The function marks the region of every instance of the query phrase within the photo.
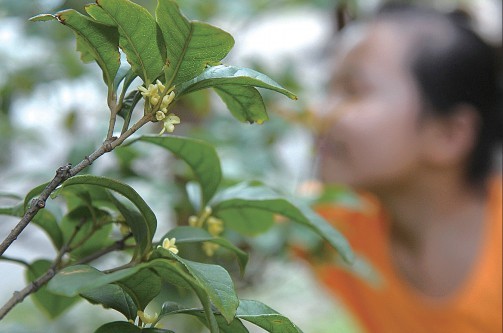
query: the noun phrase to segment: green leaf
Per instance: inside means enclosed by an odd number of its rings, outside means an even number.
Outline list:
[[[264,74],[250,69],[231,66],[221,65],[207,68],[202,74],[191,80],[178,85],[176,91],[178,97],[199,90],[211,87],[226,85],[251,86],[272,90],[280,93],[292,99],[297,99],[297,96],[292,93]]]
[[[131,323],[122,321],[115,321],[117,322],[113,322],[107,323],[98,328],[94,333],[119,333],[117,332],[124,333],[142,333],[142,329],[137,326]]]
[[[120,280],[115,282],[131,296],[138,308],[144,310],[147,305],[158,295],[161,290],[161,279],[154,270],[146,268],[126,278]]]
[[[137,76],[133,71],[129,65],[127,64],[122,63],[118,70],[113,83],[114,91],[117,91],[119,87],[120,83],[124,81],[123,90],[123,91],[127,90],[127,89],[132,82]]]
[[[74,185],[80,185],[84,184],[89,185],[94,185],[112,190],[124,196],[136,206],[142,215],[146,223],[142,224],[142,229],[145,233],[145,238],[144,236],[145,243],[141,244],[144,253],[148,252],[152,246],[152,238],[155,232],[157,225],[156,217],[151,209],[136,191],[130,186],[118,181],[109,178],[90,175],[81,175],[79,176],[75,176],[67,180],[62,184],[62,188]]]
[[[175,302],[167,301],[162,304],[160,313],[159,314],[159,319],[160,319],[164,316],[174,313],[183,309],[183,307],[179,304]]]
[[[194,316],[200,320],[203,324],[208,325],[205,319],[206,319],[204,311],[200,309],[188,308],[184,308],[176,303],[170,302],[165,302],[162,306],[161,311],[159,315],[159,319],[166,316],[176,314],[185,314],[189,315]],[[221,333],[250,333],[238,318],[234,318],[229,324],[225,319],[220,313],[214,313],[217,323]]]
[[[150,251],[151,241],[151,236],[148,230],[148,225],[144,217],[136,211],[131,209],[123,204],[112,195],[110,195],[110,200],[117,208],[125,220],[125,222],[129,227],[138,246],[135,249],[135,253],[133,256],[134,260],[138,257],[143,257],[143,255]]]
[[[231,242],[226,239],[222,238],[214,237],[205,230],[198,228],[186,226],[181,226],[173,229],[168,232],[163,238],[176,238],[176,243],[178,244],[198,242],[212,242],[218,244],[234,253],[237,257],[241,272],[243,273],[247,263],[248,259],[248,254],[232,244]]]
[[[110,17],[114,24],[118,28],[120,36],[119,44],[126,55],[127,59],[135,73],[142,78],[147,85],[155,80],[160,74],[164,65],[164,56],[165,48],[161,34],[156,22],[150,13],[143,7],[128,0],[97,0],[96,3]],[[102,20],[107,20],[100,16]],[[95,16],[97,12],[93,12]]]
[[[61,295],[68,296],[75,296],[81,293],[97,288],[126,279],[130,277],[144,269],[153,269],[157,272],[170,272],[171,275],[178,275],[177,282],[181,277],[184,279],[191,278],[183,271],[182,266],[176,260],[159,259],[156,259],[131,267],[119,270],[112,273],[106,274],[89,265],[77,265],[69,266],[63,269],[49,282],[48,287],[51,292]],[[171,276],[165,276],[162,274],[157,274],[170,282]]]
[[[272,212],[259,208],[255,208],[251,206],[241,205],[236,202],[234,206],[228,206],[224,209],[220,208],[214,210],[214,215],[223,220],[226,226],[244,235],[251,236],[255,236],[265,232],[271,228],[274,224],[274,216]]]
[[[89,290],[101,287],[119,280],[124,279],[147,267],[144,263],[133,267],[106,274],[88,265],[79,265],[69,266],[61,270],[48,284],[48,289],[52,292],[60,295],[72,297]]]
[[[262,328],[271,333],[303,333],[300,329],[287,318],[260,302],[248,300],[241,300],[236,315],[236,317],[250,322]]]
[[[167,51],[168,65],[165,70],[166,80],[170,86],[192,79],[203,72],[207,65],[220,62],[228,53],[234,45],[234,39],[230,34],[214,26],[202,22],[190,21],[182,15],[175,1],[169,0],[159,0],[156,10],[156,19],[159,26],[162,31]]]
[[[187,274],[188,268],[181,258],[175,255],[171,252],[162,248],[158,248],[153,252],[151,257],[156,258],[163,258],[161,259],[155,259],[148,263],[163,279],[175,285],[185,288],[192,289],[196,294],[202,304],[207,322],[211,333],[218,333],[218,325],[214,314],[212,310],[210,291],[207,286],[202,284],[190,271]],[[211,276],[207,278],[211,280]],[[170,258],[167,261],[166,258]]]
[[[156,136],[143,136],[136,140],[152,143],[160,146],[169,150],[178,157],[182,159],[191,167],[198,182],[201,184],[203,201],[203,206],[212,198],[220,183],[222,176],[219,159],[214,147],[204,141],[188,138],[173,136],[166,136],[162,137]]]
[[[79,51],[81,51],[83,60],[88,60],[91,58],[95,60],[103,71],[103,78],[110,91],[113,91],[113,83],[117,72],[120,66],[120,54],[118,50],[119,40],[119,35],[116,28],[107,26],[99,23],[71,9],[59,12],[55,16],[59,22],[72,29],[77,36],[77,43]]]
[[[283,215],[297,222],[310,228],[330,243],[338,252],[347,263],[351,263],[354,262],[354,254],[348,242],[341,233],[324,219],[303,202],[298,201],[300,200],[291,199],[291,205],[297,209],[293,210],[290,210],[288,215]]]
[[[24,205],[20,204],[18,205],[17,205],[9,207],[0,207],[0,215],[5,215],[18,217],[22,217],[24,213],[23,206]]]
[[[137,307],[130,295],[119,286],[114,284],[108,284],[103,286],[82,292],[80,295],[93,304],[101,304],[105,308],[111,308],[123,314],[128,319],[134,319],[137,315]]]
[[[54,215],[50,211],[46,210],[40,210],[37,214],[33,219],[32,222],[36,225],[43,229],[49,237],[56,249],[60,249],[63,245],[63,234],[61,229]]]
[[[76,49],[80,54],[80,58],[83,63],[90,63],[94,61],[94,57],[92,53],[92,48],[90,48],[84,39],[78,35],[76,35]],[[106,80],[105,83],[107,84]]]
[[[212,203],[213,211],[214,215],[220,217],[225,220],[225,215],[227,210],[235,211],[237,209],[256,209],[284,216],[296,222],[309,228],[328,241],[339,253],[345,261],[350,262],[354,261],[354,255],[347,240],[338,231],[306,205],[293,199],[288,200],[282,197],[270,189],[263,186],[256,186],[252,187],[245,184],[241,184],[220,193],[214,199]],[[294,204],[289,201],[294,201]]]
[[[24,209],[25,211],[29,209],[32,199],[33,199],[37,196],[40,195],[49,183],[48,182],[39,185],[29,191],[25,197],[24,202]]]
[[[78,301],[78,297],[67,297],[55,294],[48,290],[46,286],[42,286],[37,292],[31,295],[32,298],[35,304],[41,308],[51,318],[56,318]],[[26,271],[26,280],[30,283],[47,272],[51,268],[52,262],[45,260],[38,260],[33,262]]]
[[[213,88],[224,102],[231,113],[235,118],[242,122],[247,122],[252,123],[256,122],[260,124],[268,120],[268,116],[266,110],[262,97],[259,91],[253,87],[248,86],[230,85],[220,85]]]
[[[163,329],[153,328],[141,328],[135,325],[128,322],[117,321],[113,322],[107,323],[98,328],[94,333],[175,333],[172,331]]]
[[[162,258],[164,259],[156,259],[151,261],[150,267],[156,271],[163,281],[168,283],[179,288],[190,290],[194,288],[195,280],[190,276],[186,272],[185,268],[179,262],[172,260],[167,260],[163,258],[163,254],[159,254],[159,251],[154,250],[152,257],[155,258]]]
[[[113,19],[110,15],[108,15],[106,11],[97,4],[95,3],[91,3],[84,6],[85,11],[95,20],[100,23],[111,26],[115,26],[117,25]]]
[[[235,318],[228,324],[221,315],[215,312],[215,316],[221,333],[248,333],[247,328],[242,324],[241,320],[246,320],[262,328],[268,332],[275,333],[303,333],[300,329],[287,318],[259,301],[240,300],[239,306],[237,310]],[[186,314],[194,316],[204,322],[205,317],[203,311],[199,309],[188,308],[184,308],[170,302],[166,302],[162,307],[160,318],[168,315],[177,314]]]
[[[71,245],[73,248],[70,254],[72,260],[78,260],[86,257],[108,246],[112,245],[113,241],[109,236],[112,230],[112,224],[107,224],[100,227],[97,229],[91,220],[87,219],[83,225],[79,227],[79,219],[65,217],[61,223],[61,228],[66,239],[68,239],[75,229],[78,229],[77,233]],[[89,210],[86,210],[81,211],[89,217]],[[99,214],[104,214],[103,212]]]
[[[248,329],[247,329],[239,319],[233,319],[229,324],[222,315],[216,314],[215,316],[221,333],[249,333]],[[202,323],[206,324],[202,315],[202,311],[193,310],[185,313],[196,316]]]
[[[50,21],[55,19],[53,15],[51,14],[41,14],[34,16],[30,18],[29,17],[29,21],[35,22]]]
[[[234,289],[234,285],[227,271],[223,267],[216,265],[200,263],[184,259],[176,255],[170,254],[186,267],[188,271],[202,287],[208,295],[212,303],[222,314],[229,324],[234,317],[239,303],[236,293]]]
[[[63,236],[60,228],[54,216],[49,210],[45,209],[39,211],[32,221],[36,225],[43,229],[49,237],[56,249],[60,249],[63,244]],[[0,207],[0,215],[6,215],[20,217],[24,216],[25,210],[25,205],[23,202],[11,207]],[[28,193],[26,197],[25,202],[29,202],[33,197],[39,194],[45,188],[46,184],[43,184],[33,189]]]
[[[118,113],[118,115],[124,119],[124,123],[122,131],[122,133],[126,131],[129,125],[132,113],[133,113],[135,107],[142,97],[141,92],[140,92],[136,90],[135,91],[131,91],[124,99],[121,107]]]

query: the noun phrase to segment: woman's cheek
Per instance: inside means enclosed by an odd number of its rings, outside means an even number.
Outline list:
[[[334,129],[337,133],[338,140],[334,142],[335,152],[334,166],[335,170],[338,174],[335,178],[339,178],[349,185],[363,186],[367,183],[372,183],[385,176],[397,161],[394,157],[396,155],[395,151],[401,143],[394,132],[397,129],[393,127],[384,107],[378,107],[381,105],[376,101],[370,101],[367,103],[361,103],[353,106],[352,111],[345,114]]]

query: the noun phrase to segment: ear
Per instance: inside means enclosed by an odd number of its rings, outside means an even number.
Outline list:
[[[480,124],[480,120],[477,113],[473,107],[466,105],[460,105],[447,116],[429,116],[425,121],[423,129],[423,151],[428,162],[438,166],[453,166],[465,164],[475,145]]]

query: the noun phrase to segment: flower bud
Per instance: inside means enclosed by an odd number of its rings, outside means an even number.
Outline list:
[[[164,112],[160,111],[157,111],[156,114],[156,119],[159,121],[163,120],[163,118],[164,120],[166,116],[165,116]]]

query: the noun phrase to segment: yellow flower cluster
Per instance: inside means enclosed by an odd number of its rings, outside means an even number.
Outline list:
[[[175,127],[174,125],[180,124],[180,118],[172,113],[168,113],[168,107],[173,101],[175,97],[174,87],[171,87],[161,99],[161,94],[163,94],[166,88],[161,81],[157,80],[155,84],[151,84],[146,88],[142,86],[138,87],[138,89],[142,95],[152,108],[155,108],[158,104],[160,100],[161,102],[155,114],[156,121],[163,121],[164,125],[162,130],[159,134],[163,134],[164,132],[171,133],[174,131]]]
[[[221,234],[224,230],[223,221],[220,219],[210,216],[207,221],[208,231],[211,235],[216,237],[217,236]]]
[[[195,227],[202,228],[206,222],[207,230],[212,236],[217,237],[224,231],[224,225],[222,220],[212,216],[211,217],[212,211],[211,207],[207,206],[203,211],[200,216],[190,216],[188,222],[190,226]],[[209,256],[213,256],[215,252],[221,245],[211,242],[203,242],[202,247],[205,253]]]

